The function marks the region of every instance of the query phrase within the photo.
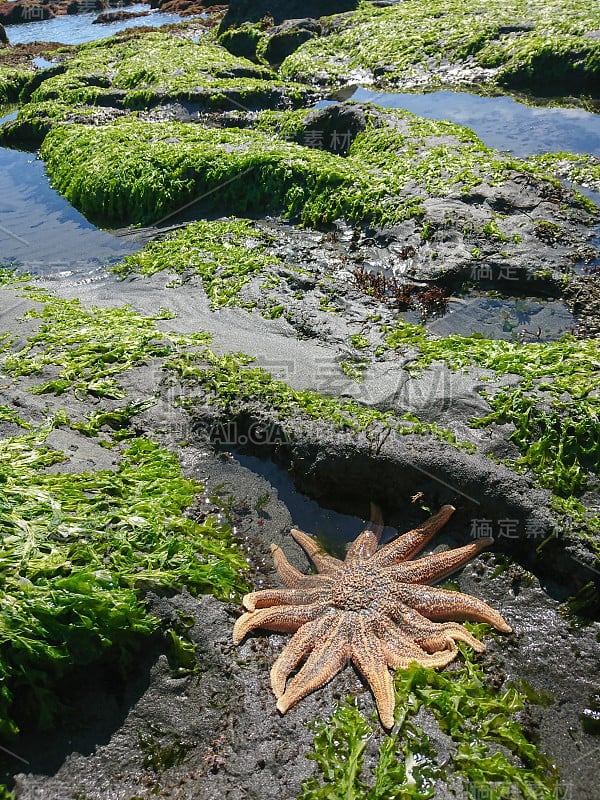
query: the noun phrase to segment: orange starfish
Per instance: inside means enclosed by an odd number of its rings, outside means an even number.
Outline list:
[[[351,545],[344,561],[328,555],[312,537],[296,529],[291,532],[315,565],[318,574],[305,575],[291,566],[280,547],[272,546],[275,565],[285,588],[260,590],[246,595],[242,600],[247,611],[236,622],[233,633],[236,645],[253,629],[260,628],[281,632],[296,632],[271,669],[271,683],[282,714],[308,694],[326,684],[351,660],[356,665],[372,689],[382,724],[389,729],[393,726],[395,701],[392,675],[388,669],[404,668],[414,661],[424,666],[443,667],[457,656],[456,640],[465,642],[478,652],[485,650],[484,645],[453,619],[488,622],[503,633],[512,631],[504,618],[484,602],[470,595],[425,585],[436,582],[458,569],[494,541],[489,538],[480,539],[467,545],[411,561],[449,519],[455,509],[447,504],[420,526],[378,549],[382,526],[365,529]],[[304,661],[303,665],[286,687],[288,677]]]

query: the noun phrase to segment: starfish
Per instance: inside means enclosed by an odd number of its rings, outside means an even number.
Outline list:
[[[421,525],[378,549],[382,524],[369,527],[351,544],[344,561],[327,554],[314,538],[294,528],[290,533],[316,566],[317,574],[304,575],[290,564],[279,546],[271,545],[277,573],[286,588],[259,590],[246,595],[242,602],[247,611],[236,622],[233,633],[234,643],[239,644],[249,632],[257,628],[294,634],[272,667],[270,677],[279,712],[284,713],[307,695],[326,684],[352,660],[371,688],[383,727],[393,727],[395,701],[393,679],[389,669],[406,668],[413,662],[429,667],[444,667],[457,656],[457,641],[465,642],[478,652],[484,652],[485,646],[455,620],[469,620],[489,623],[502,632],[512,631],[503,617],[479,598],[458,592],[429,586],[457,570],[494,541],[490,538],[482,538],[464,546],[410,560],[421,551],[452,515],[454,507],[447,504]],[[302,666],[288,683],[288,678],[303,662]]]

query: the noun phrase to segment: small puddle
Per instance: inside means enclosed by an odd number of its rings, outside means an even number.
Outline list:
[[[527,106],[508,97],[486,97],[465,93],[441,91],[424,94],[398,93],[381,93],[358,87],[348,100],[359,102],[366,102],[386,108],[402,108],[423,117],[449,121],[471,128],[487,146],[510,153],[521,158],[548,152],[562,152],[585,153],[600,157],[600,115],[580,109]]]
[[[0,264],[20,266],[38,275],[54,275],[87,274],[98,270],[104,265],[116,263],[139,246],[96,228],[51,187],[43,163],[31,153],[0,148]]]
[[[577,327],[577,321],[565,305],[559,301],[541,301],[528,298],[516,298],[496,297],[492,295],[473,293],[464,298],[452,298],[447,314],[426,323],[428,329],[440,337],[456,334],[467,336],[475,334],[490,339],[503,339],[527,343],[534,342],[555,341],[566,333],[574,332]]]
[[[3,113],[7,110],[6,107],[0,107],[0,125],[8,121],[12,120],[16,118],[18,113],[18,108],[15,108],[12,112]]]
[[[178,14],[168,14],[153,10],[146,4],[137,4],[121,9],[106,9],[111,12],[120,10],[131,12],[150,11],[147,16],[101,24],[93,24],[101,11],[72,15],[63,15],[50,19],[5,26],[11,44],[39,42],[57,42],[74,45],[105,38],[130,27],[143,26],[161,27],[165,25],[182,21]]]
[[[318,503],[296,489],[287,471],[279,467],[270,460],[248,455],[235,451],[233,456],[243,466],[266,479],[277,491],[279,498],[289,510],[294,526],[316,537],[329,552],[343,558],[347,544],[353,541],[368,525],[368,521],[362,520],[355,516],[341,513],[321,507]],[[396,533],[395,529],[386,528],[382,535],[382,542],[391,539]]]
[[[32,62],[37,68],[42,70],[50,68],[55,66],[60,62],[51,61],[40,56],[32,58]]]

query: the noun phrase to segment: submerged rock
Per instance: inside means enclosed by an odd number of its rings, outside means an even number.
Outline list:
[[[230,0],[227,12],[221,23],[219,31],[221,33],[230,27],[240,25],[244,22],[257,22],[266,18],[271,20],[278,25],[287,20],[299,19],[307,17],[315,18],[337,14],[353,10],[358,6],[358,0]]]
[[[127,12],[129,11],[116,11],[112,12],[107,12],[100,14],[97,18],[93,20],[92,24],[104,24],[142,17],[149,16],[150,11]]]

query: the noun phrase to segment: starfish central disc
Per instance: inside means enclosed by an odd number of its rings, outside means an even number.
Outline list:
[[[291,565],[279,547],[272,547],[276,568],[285,588],[260,590],[246,595],[243,602],[247,610],[236,622],[233,634],[236,644],[255,628],[295,633],[271,669],[271,683],[282,714],[307,695],[332,679],[349,661],[353,662],[371,687],[383,725],[387,728],[393,727],[395,697],[391,669],[406,668],[413,662],[432,667],[445,667],[457,654],[456,640],[464,642],[480,653],[486,648],[455,619],[488,622],[504,633],[511,630],[501,615],[477,597],[430,586],[465,564],[493,540],[481,539],[461,547],[413,560],[454,512],[453,506],[444,506],[439,512],[414,529],[378,549],[382,525],[365,530],[351,545],[344,561],[329,556],[311,536],[294,529],[291,536],[301,545],[316,567],[318,574],[304,575]]]
[[[331,588],[331,595],[332,605],[339,609],[346,611],[358,611],[363,610],[371,605],[373,589],[372,582],[372,577],[367,570],[362,568],[354,570],[344,571],[341,575],[333,584]]]

